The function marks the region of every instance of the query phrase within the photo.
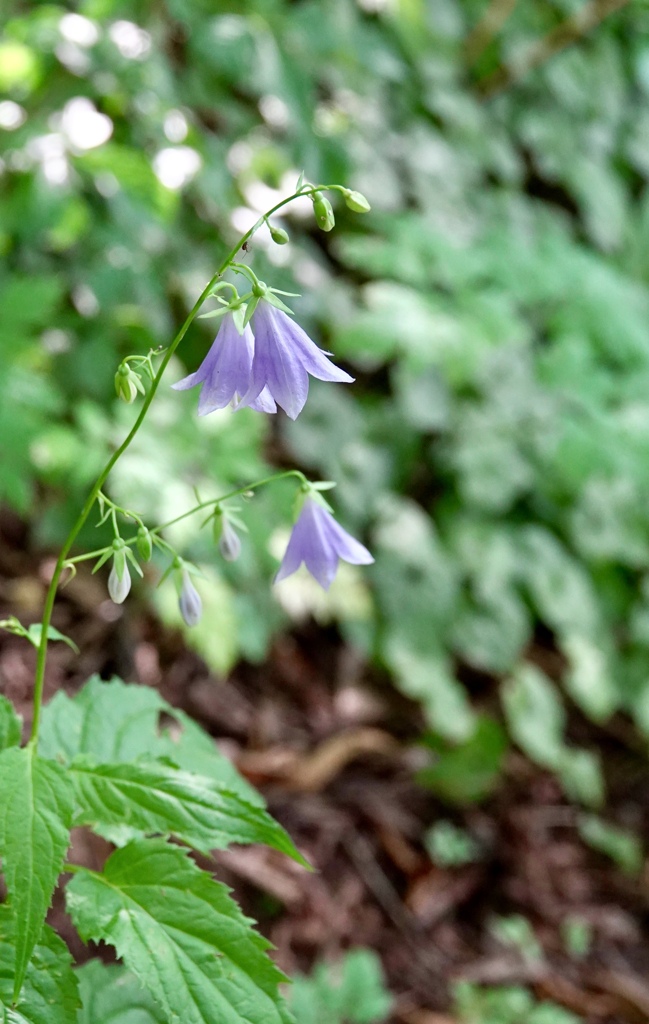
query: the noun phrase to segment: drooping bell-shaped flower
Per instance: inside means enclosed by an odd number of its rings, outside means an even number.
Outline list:
[[[327,356],[289,315],[265,299],[260,297],[253,314],[254,348],[251,383],[238,405],[251,405],[254,409],[267,393],[292,419],[296,419],[304,406],[308,395],[309,375],[324,381],[353,382],[353,378],[330,361]]]
[[[246,326],[242,336],[238,331],[231,311],[227,311],[223,316],[220,328],[210,349],[198,370],[171,386],[177,390],[185,390],[197,385],[202,385],[197,414],[201,416],[226,407],[231,401],[236,405],[247,405],[258,411],[276,413],[276,404],[270,395],[263,388],[250,400],[244,402],[240,401],[250,388],[253,357],[253,336],[250,327]]]
[[[311,497],[307,496],[299,516],[293,528],[285,554],[274,581],[279,582],[297,571],[302,563],[325,590],[329,589],[337,570],[339,559],[352,564],[369,564],[375,561],[368,550],[343,529],[336,521],[330,512]]]
[[[179,595],[179,607],[181,615],[187,626],[192,627],[198,624],[202,615],[202,600],[198,592],[191,579],[189,572],[185,569],[182,574],[182,582]]]

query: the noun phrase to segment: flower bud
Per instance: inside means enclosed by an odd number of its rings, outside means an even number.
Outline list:
[[[117,396],[128,404],[132,404],[136,397],[139,390],[142,394],[144,391],[140,378],[129,366],[126,362],[122,362],[116,372],[114,380]]]
[[[219,549],[222,556],[226,561],[234,561],[238,559],[241,553],[241,541],[239,536],[232,525],[226,517],[222,515],[222,530],[219,542]]]
[[[286,244],[289,240],[289,235],[283,228],[279,228],[274,226],[269,223],[268,225],[271,237],[275,243],[281,245]]]
[[[313,204],[316,221],[319,227],[326,232],[331,231],[335,224],[335,219],[332,206],[328,199],[318,192],[313,193]]]
[[[124,556],[120,560],[118,552],[113,559],[113,564],[108,581],[108,592],[111,599],[114,603],[119,604],[123,603],[130,591],[131,587],[131,578]],[[121,560],[121,567],[119,563]]]
[[[192,581],[188,572],[183,570],[182,584],[179,596],[179,608],[182,617],[187,626],[192,627],[199,623],[202,613],[202,600]]]
[[[342,193],[348,208],[357,213],[365,213],[371,210],[370,204],[364,195],[360,192],[346,189]]]
[[[143,560],[148,562],[151,559],[153,550],[153,544],[150,532],[146,527],[140,526],[137,533],[136,544],[138,551]]]

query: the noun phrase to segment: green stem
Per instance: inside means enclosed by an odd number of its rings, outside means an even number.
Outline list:
[[[304,475],[300,470],[292,469],[278,474],[274,474],[254,483],[241,487],[215,499],[210,499],[195,506],[191,509],[170,521],[151,530],[151,534],[156,535],[170,527],[204,509],[221,503],[235,497],[257,489],[270,483],[293,476],[297,477],[303,481],[307,481]]]
[[[166,351],[142,405],[139,415],[127,436],[110,458],[96,480],[76,521],[69,532],[57,560],[47,592],[43,611],[41,639],[38,650],[34,684],[33,715],[30,743],[33,747],[37,746],[40,725],[48,641],[48,634],[59,581],[67,556],[75,540],[87,519],[107,478],[115,464],[133,441],[143,422],[170,360],[218,279],[226,272],[242,247],[265,222],[267,218],[300,196],[323,190],[340,190],[340,185],[314,187],[296,192],[279,202],[262,216],[238,241],[204,289],[169,347]],[[244,488],[232,493],[237,495],[248,488]]]

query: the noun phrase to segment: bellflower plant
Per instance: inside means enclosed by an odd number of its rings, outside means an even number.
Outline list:
[[[375,561],[369,551],[338,524],[329,510],[320,502],[318,493],[306,497],[297,520],[293,528],[285,554],[274,580],[275,584],[296,572],[302,564],[325,590],[329,589],[337,571],[339,559],[354,564],[370,564]]]
[[[108,595],[120,605],[131,591],[132,571],[143,577],[142,562],[165,565],[159,584],[172,575],[178,589],[180,614],[187,627],[199,623],[203,603],[191,575],[198,572],[165,537],[168,527],[202,511],[225,560],[238,557],[245,524],[225,502],[287,477],[297,480],[302,506],[276,579],[283,579],[303,564],[328,589],[340,560],[369,565],[371,553],[337,524],[320,492],[333,484],[310,482],[298,469],[288,469],[196,505],[164,525],[148,525],[137,511],[117,505],[104,488],[112,469],[137,435],[172,357],[208,298],[224,307],[206,315],[223,317],[217,336],[198,369],[174,385],[179,391],[200,384],[199,416],[231,404],[273,414],[279,406],[295,419],[307,400],[309,374],[325,381],[352,382],[349,374],[335,366],[295,322],[277,290],[260,283],[251,269],[235,262],[238,252],[265,222],[278,245],[287,243],[286,232],[271,225],[268,218],[299,196],[311,197],[318,226],[327,231],[334,227],[334,212],[323,192],[340,192],[351,209],[368,210],[365,198],[339,185],[313,185],[299,181],[294,194],[276,205],[241,238],[214,273],[168,348],[124,357],[114,378],[119,399],[142,404],[131,428],[100,472],[58,556],[47,591],[41,623],[25,627],[13,616],[0,625],[32,643],[37,650],[31,729],[27,746],[21,746],[22,724],[10,702],[0,695],[0,855],[6,900],[0,904],[0,1020],[33,1024],[78,1024],[81,1002],[79,980],[66,945],[44,921],[58,880],[65,873],[67,910],[82,939],[112,945],[129,973],[121,976],[120,1012],[125,1019],[150,1008],[151,1019],[217,1024],[286,1024],[290,1020],[279,987],[286,978],[266,956],[266,945],[224,887],[189,854],[195,850],[206,865],[210,851],[236,843],[264,843],[306,865],[290,839],[196,724],[165,703],[155,690],[92,678],[75,698],[61,692],[44,707],[45,673],[49,641],[61,641],[78,648],[51,624],[58,587],[83,561],[94,560],[94,573],[110,562]],[[111,842],[113,850],[100,871],[66,861],[72,827],[87,827]],[[76,539],[95,508],[113,540],[98,550],[71,554]],[[223,276],[229,271],[247,274],[253,289],[243,297]],[[170,718],[183,743],[158,727],[161,712]],[[95,960],[88,979],[108,970]]]

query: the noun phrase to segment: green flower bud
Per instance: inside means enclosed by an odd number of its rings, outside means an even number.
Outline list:
[[[214,510],[214,515],[212,521],[213,537],[215,544],[219,545],[223,531],[223,517],[222,510],[218,507]]]
[[[135,400],[138,391],[144,395],[144,388],[140,378],[131,368],[126,362],[122,362],[116,372],[114,380],[117,396],[128,404],[130,404]]]
[[[335,219],[332,206],[328,199],[318,192],[315,192],[312,197],[315,217],[318,225],[322,230],[327,232],[332,230],[335,225]]]
[[[365,213],[371,210],[370,204],[363,194],[357,191],[346,189],[342,193],[348,208],[357,213]]]
[[[136,544],[139,553],[143,560],[148,562],[151,559],[153,550],[153,544],[150,532],[146,527],[142,526],[138,529]]]
[[[289,240],[289,235],[283,228],[279,228],[274,226],[269,223],[268,225],[272,240],[277,244],[281,245],[286,244]]]

